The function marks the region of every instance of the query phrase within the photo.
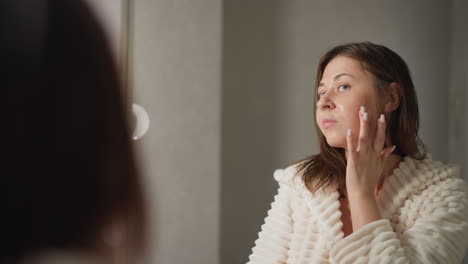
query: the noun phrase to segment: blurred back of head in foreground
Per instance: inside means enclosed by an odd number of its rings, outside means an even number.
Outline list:
[[[125,250],[129,256],[137,255],[144,245],[145,218],[144,201],[132,148],[124,101],[121,95],[121,85],[116,65],[103,30],[90,10],[81,0],[1,0],[0,5],[0,62],[1,112],[1,148],[4,158],[0,169],[1,177],[0,206],[2,213],[0,218],[1,250],[0,262],[12,262],[25,256],[44,251],[81,251],[103,256],[114,255],[114,250]]]

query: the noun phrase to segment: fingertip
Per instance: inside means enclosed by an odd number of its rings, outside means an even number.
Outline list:
[[[385,124],[385,118],[384,114],[381,114],[379,118],[379,122],[382,124]]]
[[[347,137],[351,137],[352,135],[351,129],[348,129],[346,135],[347,133]]]
[[[396,149],[396,145],[394,145],[391,149],[387,148],[381,151],[381,155],[383,160],[384,160],[389,157],[392,152]]]

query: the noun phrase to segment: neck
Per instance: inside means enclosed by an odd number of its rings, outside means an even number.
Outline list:
[[[384,166],[382,174],[379,177],[379,182],[377,186],[376,193],[377,194],[381,189],[386,179],[393,174],[393,171],[398,167],[400,162],[401,162],[402,158],[400,155],[391,153],[384,162]],[[345,187],[344,193],[345,197],[347,197],[347,190]],[[346,159],[347,157],[347,151],[345,151],[346,155]]]

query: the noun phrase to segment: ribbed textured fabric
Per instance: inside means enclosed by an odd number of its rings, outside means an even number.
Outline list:
[[[248,264],[299,263],[303,264],[328,263],[346,264],[351,263],[425,263],[460,264],[468,244],[468,186],[459,176],[459,168],[433,160],[429,157],[421,162],[406,156],[385,183],[376,201],[383,219],[367,224],[345,238],[342,228],[340,205],[338,191],[327,193],[320,190],[313,193],[307,190],[300,177],[296,173],[296,166],[291,166],[285,169],[275,170],[274,177],[280,185],[276,195],[250,255]]]

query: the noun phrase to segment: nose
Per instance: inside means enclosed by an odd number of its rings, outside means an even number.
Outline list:
[[[335,108],[336,107],[333,101],[330,97],[329,93],[325,93],[320,99],[317,103],[317,109],[319,109],[324,110],[328,108],[330,110]]]

